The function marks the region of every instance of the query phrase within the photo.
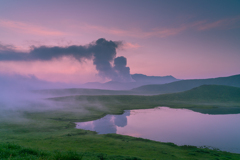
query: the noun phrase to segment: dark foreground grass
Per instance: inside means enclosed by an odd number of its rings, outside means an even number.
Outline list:
[[[156,159],[174,160],[195,159],[203,160],[206,159],[220,160],[233,159],[239,160],[240,155],[226,152],[222,152],[217,150],[213,150],[206,148],[199,148],[192,146],[177,146],[172,143],[164,143],[156,142],[144,139],[125,136],[113,134],[101,135],[81,135],[81,130],[79,136],[77,132],[70,134],[60,136],[52,137],[44,137],[49,140],[44,139],[34,140],[30,138],[24,142],[22,141],[22,145],[17,145],[12,142],[8,143],[0,143],[0,155],[1,159],[13,159],[17,160],[24,159],[38,160],[42,159],[51,160],[79,160],[83,159],[102,160],[107,159],[124,160]],[[16,141],[19,143],[21,141]]]
[[[1,144],[0,145],[0,154],[1,160],[11,160],[9,159],[16,160],[65,160],[81,160],[85,159],[100,160],[116,159],[121,160],[141,160],[140,158],[134,157],[115,155],[109,155],[102,153],[86,152],[66,151],[57,151],[59,150],[51,151],[46,151],[35,149],[23,147],[19,145],[8,143],[3,143]]]

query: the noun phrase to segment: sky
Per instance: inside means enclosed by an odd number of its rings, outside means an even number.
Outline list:
[[[136,0],[91,0],[87,1],[83,0],[23,0],[19,1],[15,0],[0,0],[0,74],[32,75],[40,79],[55,82],[60,82],[81,83],[98,81],[102,82],[122,78],[120,75],[132,74],[139,73],[151,76],[162,76],[171,75],[180,79],[190,79],[220,77],[240,74],[240,0],[203,0],[199,1],[185,0]],[[46,60],[40,56],[36,58],[36,52],[46,47],[50,53],[55,55]],[[78,48],[85,50],[80,54],[84,57],[78,58],[80,52],[74,53],[67,52],[74,46],[78,46]],[[105,53],[104,46],[109,52],[110,59],[106,61],[97,56]],[[54,47],[64,51],[63,55],[57,52],[51,52]],[[102,53],[97,53],[96,49],[103,44]],[[27,55],[33,55],[26,58],[19,58],[19,55]],[[105,40],[100,45],[99,40]],[[40,53],[46,55],[48,51]],[[108,49],[109,45],[111,49],[111,53]],[[116,57],[122,57],[117,59],[115,64]],[[108,72],[105,72],[107,66]]]

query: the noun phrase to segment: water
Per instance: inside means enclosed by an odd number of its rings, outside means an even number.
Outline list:
[[[121,115],[107,115],[100,119],[94,121],[84,122],[76,122],[76,128],[81,129],[89,130],[98,132],[100,134],[114,133],[149,139],[157,141],[166,142],[170,142],[181,145],[208,146],[222,150],[231,152],[236,153],[240,153],[240,114],[217,115],[213,115],[203,114],[189,110],[185,109],[173,109],[166,107],[160,107],[152,109],[128,110]]]

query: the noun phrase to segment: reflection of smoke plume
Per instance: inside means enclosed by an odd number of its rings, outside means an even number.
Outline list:
[[[125,114],[119,115],[114,115],[114,122],[116,126],[121,127],[125,127],[127,124],[127,116],[130,116],[130,112],[131,111],[127,110],[123,113]]]
[[[104,38],[100,38],[95,42],[85,46],[78,46],[74,45],[66,47],[50,47],[44,46],[38,47],[32,46],[29,53],[15,51],[13,46],[4,46],[0,44],[0,61],[34,61],[38,60],[43,61],[49,61],[55,59],[61,58],[66,56],[74,58],[81,62],[82,60],[87,59],[92,59],[95,66],[101,77],[107,78],[111,79],[115,81],[120,81],[127,82],[132,81],[130,74],[130,70],[129,67],[126,67],[126,57],[119,57],[115,58],[116,56],[116,49],[123,43],[114,41],[108,41]],[[110,63],[114,61],[114,68]]]
[[[81,129],[89,130],[98,132],[100,134],[116,133],[117,131],[117,127],[125,127],[127,124],[127,116],[130,116],[130,111],[128,110],[123,113],[125,114],[119,115],[107,115],[104,117],[100,119],[94,121],[84,122],[79,122],[75,123],[77,124],[76,128]]]

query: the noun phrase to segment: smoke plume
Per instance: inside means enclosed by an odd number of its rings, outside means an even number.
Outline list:
[[[132,80],[130,73],[130,68],[126,67],[127,61],[125,57],[116,57],[116,49],[123,44],[118,41],[108,41],[103,38],[101,38],[96,41],[87,45],[83,46],[71,45],[73,46],[61,47],[56,46],[52,47],[44,46],[37,47],[32,45],[30,52],[19,52],[15,50],[13,46],[7,45],[9,46],[0,45],[0,61],[50,61],[54,59],[59,59],[63,57],[70,57],[74,58],[80,62],[85,59],[92,60],[94,65],[95,65],[99,75],[104,78],[110,79],[114,81],[127,82],[131,82]],[[114,66],[112,66],[112,62],[114,62]]]
[[[115,77],[121,80],[119,81],[128,82],[132,81],[132,79],[130,73],[130,68],[125,66],[127,65],[127,59],[125,57],[121,56],[122,57],[118,57],[114,59],[114,68],[115,72],[117,72],[118,77]]]

